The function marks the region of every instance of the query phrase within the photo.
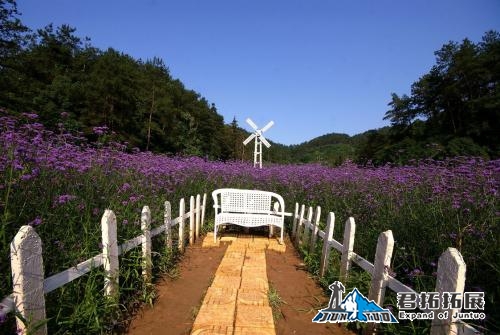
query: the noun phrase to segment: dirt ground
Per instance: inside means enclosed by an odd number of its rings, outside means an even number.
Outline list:
[[[172,278],[167,275],[161,282],[157,283],[158,297],[153,307],[145,306],[131,322],[128,333],[132,335],[147,335],[151,334],[180,335],[189,334],[197,312],[203,300],[204,295],[211,282],[219,264],[225,252],[227,245],[222,244],[218,247],[208,248],[201,248],[201,238],[194,246],[187,248],[178,267],[178,274]],[[311,321],[318,309],[323,308],[327,305],[328,301],[322,290],[301,266],[301,261],[288,238],[285,242],[287,247],[285,253],[280,253],[270,250],[266,251],[267,274],[270,286],[274,288],[283,302],[281,306],[281,316],[275,321],[276,335],[329,334],[352,334],[339,325],[335,324],[315,324]]]
[[[292,335],[313,334],[317,335],[338,334],[353,334],[338,324],[316,324],[311,321],[319,309],[324,308],[328,305],[329,297],[325,296],[323,291],[302,267],[302,261],[293,247],[290,241],[286,239],[287,248],[285,253],[278,253],[270,250],[266,251],[266,256],[267,274],[270,286],[275,288],[284,303],[281,306],[281,310],[282,318],[279,318],[275,324],[277,335]]]

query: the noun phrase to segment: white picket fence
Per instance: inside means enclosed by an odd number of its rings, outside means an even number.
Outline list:
[[[342,244],[333,238],[335,219],[334,213],[330,212],[328,216],[325,231],[319,229],[321,209],[318,205],[314,211],[312,206],[308,208],[307,217],[305,217],[305,205],[300,205],[296,202],[291,233],[293,241],[297,246],[308,247],[310,252],[314,250],[318,237],[324,241],[320,261],[320,277],[324,276],[329,265],[330,252],[333,247],[341,253],[340,281],[346,282],[353,262],[372,275],[368,298],[382,307],[384,301],[385,291],[387,287],[395,292],[409,292],[418,293],[397,280],[389,274],[394,243],[394,240],[391,229],[379,235],[376,249],[375,260],[373,264],[367,260],[353,252],[356,225],[352,216],[346,221]],[[457,249],[449,248],[439,257],[437,272],[437,280],[435,292],[463,292],[465,283],[465,270],[466,266],[461,255]],[[431,335],[446,334],[446,335],[457,334],[465,335],[482,334],[478,330],[458,319],[452,317],[459,309],[449,309],[448,314],[449,318],[445,320],[434,319],[431,326]],[[376,324],[371,322],[364,333],[371,334],[375,331]],[[435,310],[436,315],[446,310]],[[424,309],[420,312],[430,312]]]
[[[164,232],[165,244],[170,251],[173,247],[172,234],[171,228],[177,225],[179,235],[177,248],[183,253],[187,238],[185,230],[185,221],[189,219],[189,243],[193,244],[198,237],[204,222],[207,195],[203,194],[203,200],[199,195],[190,197],[189,212],[186,212],[185,200],[181,199],[179,205],[179,216],[171,219],[171,204],[167,200],[164,204],[164,221],[161,226],[151,229],[151,212],[148,206],[143,207],[141,215],[141,226],[142,234],[120,245],[117,241],[117,224],[116,217],[112,210],[107,209],[101,219],[102,237],[102,253],[97,255],[66,270],[44,279],[42,252],[42,241],[35,231],[31,226],[22,226],[11,243],[11,264],[13,283],[13,294],[3,299],[0,305],[0,313],[4,314],[16,310],[23,319],[30,321],[26,326],[19,317],[16,320],[20,334],[26,334],[34,325],[43,324],[34,332],[30,330],[30,334],[47,335],[47,327],[43,323],[46,318],[44,295],[84,275],[93,269],[103,266],[105,273],[104,294],[113,299],[118,299],[119,271],[119,260],[118,256],[140,245],[142,249],[142,273],[145,283],[150,283],[152,277],[151,244],[151,238]]]

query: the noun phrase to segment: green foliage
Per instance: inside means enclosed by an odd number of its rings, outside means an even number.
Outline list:
[[[281,311],[281,305],[285,303],[279,295],[279,293],[273,285],[270,285],[269,289],[267,293],[269,303],[272,309],[273,317],[273,318],[276,321],[284,317]]]
[[[71,129],[82,131],[87,138],[95,140],[94,127],[106,126],[115,139],[128,142],[129,146],[159,152],[179,153],[217,158],[232,158],[224,148],[226,131],[222,116],[218,114],[215,106],[194,91],[186,89],[180,81],[172,78],[168,69],[161,59],[155,58],[145,61],[135,59],[111,48],[104,51],[93,47],[88,39],[83,40],[74,34],[76,29],[64,24],[56,28],[50,25],[31,33],[21,24],[14,1],[1,1],[0,6],[0,85],[0,106],[14,112],[36,110],[42,122],[49,128],[58,132],[60,128],[60,114],[64,113],[67,124],[71,124]]]
[[[10,65],[3,61],[3,60],[9,57],[15,56],[19,51],[26,39],[25,35],[28,31],[28,28],[22,24],[19,18],[20,13],[18,12],[15,0],[0,0],[0,66],[2,67]]]
[[[435,52],[436,63],[431,70],[412,85],[411,96],[392,94],[391,109],[387,111],[384,119],[390,120],[393,127],[386,143],[375,146],[374,159],[378,162],[387,161],[400,162],[421,158],[439,158],[463,155],[471,155],[497,158],[500,154],[500,145],[498,140],[500,111],[499,107],[500,99],[500,65],[500,33],[491,31],[485,33],[481,42],[475,44],[465,38],[462,43],[450,42]],[[400,154],[403,149],[404,154]]]
[[[348,135],[334,133],[321,136],[297,146],[293,146],[291,150],[292,151],[292,155],[297,162],[307,163],[308,162],[317,162],[333,166],[339,165],[347,159],[353,159],[355,156],[355,149],[351,139]]]

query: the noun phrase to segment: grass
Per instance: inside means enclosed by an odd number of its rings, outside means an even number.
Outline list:
[[[275,322],[280,319],[284,317],[281,311],[281,305],[286,303],[287,302],[283,301],[275,287],[271,284],[267,293],[269,303],[271,308],[272,308],[273,318]]]
[[[190,317],[192,321],[196,321],[195,320],[198,314],[201,307],[201,302],[200,305],[193,307],[192,307],[190,312],[191,316]]]

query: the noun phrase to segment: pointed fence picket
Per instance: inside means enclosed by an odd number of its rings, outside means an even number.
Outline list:
[[[171,205],[169,201],[165,201],[164,206],[164,216],[165,236],[165,242],[166,246],[169,251],[172,251],[172,246],[173,248],[172,242],[171,221]]]
[[[11,245],[11,261],[13,285],[13,294],[12,299],[16,302],[16,306],[19,313],[24,316],[24,320],[36,320],[42,323],[45,318],[45,303],[43,287],[43,264],[41,244],[41,240],[34,230],[31,226],[23,226],[16,235]],[[17,328],[22,333],[33,333],[35,321],[28,325],[22,322],[17,322]],[[45,324],[34,332],[34,334],[47,334],[47,328]]]
[[[368,298],[381,306],[384,302],[386,287],[397,293],[402,292],[410,292],[418,294],[411,288],[395,279],[389,272],[394,244],[393,232],[389,230],[380,234],[378,240],[374,264],[353,252],[356,225],[354,219],[351,217],[346,221],[342,244],[335,240],[333,236],[335,221],[335,216],[333,212],[328,213],[325,231],[319,230],[319,214],[312,219],[312,207],[309,207],[307,219],[304,218],[305,210],[305,205],[296,203],[292,226],[291,236],[296,245],[304,247],[310,251],[315,250],[316,236],[323,240],[320,262],[319,276],[324,277],[328,268],[331,250],[335,249],[341,254],[340,277],[341,281],[346,281],[353,262],[370,274],[372,279],[369,291]],[[449,248],[441,256],[438,262],[436,292],[459,292],[463,293],[465,280],[465,264],[460,253],[454,248]],[[460,320],[451,318],[457,310],[449,309],[448,314],[448,320],[434,320],[431,327],[431,335],[445,335],[458,334],[463,335],[482,334],[478,330]],[[365,330],[365,334],[373,334],[376,330],[377,323],[370,323]],[[316,213],[320,213],[321,209],[318,205]],[[424,313],[429,311],[425,309],[420,310]],[[312,238],[308,237],[311,230]],[[435,312],[444,312],[442,309]]]
[[[189,240],[190,244],[197,240],[204,224],[206,204],[206,194],[204,194],[202,203],[200,195],[190,198],[190,211],[185,214],[185,200],[181,199],[179,205],[179,216],[172,220],[170,202],[166,201],[164,205],[164,220],[162,225],[151,230],[151,212],[148,206],[144,206],[141,213],[141,226],[142,234],[119,245],[117,241],[117,222],[115,213],[107,208],[101,220],[102,240],[102,252],[97,255],[66,270],[44,279],[42,252],[42,242],[32,226],[22,226],[11,243],[11,264],[13,283],[13,294],[3,299],[0,303],[0,317],[14,310],[20,315],[16,319],[18,329],[20,334],[30,334],[43,335],[47,334],[45,307],[45,294],[65,285],[98,267],[103,266],[105,274],[104,294],[114,299],[119,300],[119,256],[140,245],[142,249],[142,275],[146,284],[150,284],[152,279],[151,238],[164,232],[165,247],[170,251],[172,250],[172,227],[179,225],[178,249],[183,253],[186,242],[184,222],[188,218],[190,219]],[[22,319],[29,320],[29,324],[22,323]]]
[[[194,244],[195,234],[195,225],[196,227],[195,218],[195,214],[193,210],[193,209],[195,205],[195,200],[193,196],[190,197],[189,225],[190,229],[189,230],[189,245],[193,245]]]
[[[178,231],[179,235],[178,242],[178,249],[182,252],[184,251],[185,237],[184,231],[185,225],[184,220],[186,219],[185,208],[185,201],[183,197],[180,201],[179,208],[179,223],[178,221],[179,226]]]
[[[142,273],[145,283],[150,283],[152,278],[152,264],[151,253],[152,249],[151,232],[151,214],[150,210],[148,206],[144,206],[141,215],[141,226],[142,234],[141,238],[142,240],[141,244],[142,250],[142,265],[143,269]]]

